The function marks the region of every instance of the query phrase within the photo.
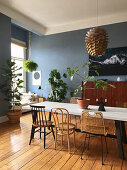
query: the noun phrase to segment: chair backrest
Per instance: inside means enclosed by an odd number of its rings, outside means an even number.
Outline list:
[[[67,129],[69,132],[69,121],[70,123],[69,117],[69,113],[67,109],[63,108],[52,108],[51,111],[54,121],[55,127],[56,127],[62,131],[64,130],[64,123],[67,123]]]
[[[101,112],[95,111],[88,111],[84,110],[83,112],[82,110],[81,123],[81,131],[84,131],[89,133],[96,134],[106,135],[106,132],[104,123],[103,114]]]
[[[34,125],[43,125],[41,126],[47,125],[48,119],[47,115],[48,116],[47,114],[46,116],[45,107],[46,106],[37,106],[33,105],[35,106],[31,105],[30,104],[32,115],[32,120]]]

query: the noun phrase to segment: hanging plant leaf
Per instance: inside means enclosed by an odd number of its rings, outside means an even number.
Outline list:
[[[24,70],[30,72],[36,71],[36,70],[38,66],[39,65],[32,60],[26,60],[24,63]]]

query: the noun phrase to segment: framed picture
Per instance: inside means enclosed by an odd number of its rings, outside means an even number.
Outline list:
[[[100,76],[105,75],[127,75],[127,47],[121,47],[117,48],[111,48],[107,49],[104,55],[103,56],[97,57],[89,56],[89,61],[93,62],[92,63],[91,66],[97,66],[99,67],[98,71]],[[94,69],[92,70],[90,70],[89,73],[90,76],[95,75],[96,75]]]
[[[33,71],[33,85],[37,85],[41,86],[41,71]]]

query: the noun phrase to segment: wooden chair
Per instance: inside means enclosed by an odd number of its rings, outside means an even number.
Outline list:
[[[82,160],[83,151],[84,153],[85,146],[87,135],[87,134],[92,135],[90,134],[95,135],[101,136],[101,141],[102,157],[102,166],[103,164],[103,146],[102,137],[105,136],[106,148],[107,150],[107,147],[106,136],[108,132],[108,128],[105,127],[102,113],[97,111],[88,111],[84,110],[82,113],[81,120],[81,131],[86,133],[85,141],[84,142],[84,146],[82,152],[81,158]],[[88,145],[89,147],[89,142]],[[107,151],[108,153],[108,150]]]
[[[71,123],[70,124],[69,114],[68,110],[63,108],[53,108],[52,107],[51,112],[53,116],[55,127],[55,148],[56,150],[57,136],[58,135],[62,136],[61,137],[62,142],[61,140],[62,144],[63,142],[63,136],[67,136],[68,142],[68,150],[70,154],[70,135],[73,134],[74,134],[74,146],[75,144],[75,125]]]
[[[36,106],[30,105],[32,114],[32,126],[30,140],[29,145],[30,145],[32,140],[34,137],[34,133],[39,132],[40,132],[40,140],[41,138],[41,133],[44,133],[44,147],[45,149],[45,144],[46,136],[52,132],[54,139],[55,141],[55,137],[53,129],[53,122],[49,121],[46,114],[45,110],[45,106]],[[46,132],[46,128],[47,128],[51,131],[47,132]],[[42,127],[45,130],[43,131],[42,132]],[[34,130],[37,129],[36,131]]]

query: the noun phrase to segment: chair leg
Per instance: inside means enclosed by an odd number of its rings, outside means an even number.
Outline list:
[[[75,118],[75,127],[77,130],[77,124],[76,115]]]
[[[108,149],[106,137],[105,136],[105,140],[107,153],[108,155]]]
[[[74,147],[76,147],[75,138],[75,128],[74,131]]]
[[[85,138],[85,139],[82,151],[81,158],[82,159],[83,154],[85,147],[86,140],[87,136],[87,132]]]
[[[33,138],[34,138],[34,134],[35,128],[33,125],[31,129],[31,134],[29,144],[30,145]]]
[[[40,140],[41,138],[41,126],[40,128]]]
[[[88,149],[89,151],[89,147],[90,139],[90,135],[89,133],[88,144]]]
[[[68,151],[70,154],[70,137],[68,133]]]
[[[46,133],[46,128],[44,126],[44,147],[45,149],[45,145]]]
[[[56,150],[57,138],[57,128],[55,131],[55,150]]]
[[[102,135],[101,137],[101,144],[102,156],[102,165],[104,165],[103,160],[103,146]]]
[[[52,126],[51,129],[54,139],[55,141],[55,136],[54,131]]]
[[[61,135],[61,145],[63,145],[63,135]]]

